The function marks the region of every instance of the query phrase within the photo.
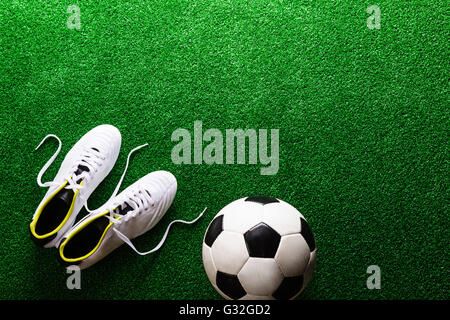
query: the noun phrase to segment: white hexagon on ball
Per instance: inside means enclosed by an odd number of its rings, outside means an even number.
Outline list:
[[[306,286],[309,282],[310,281],[315,268],[316,263],[317,249],[316,249],[312,252],[311,252],[309,261],[305,271],[304,278],[304,286]]]
[[[223,229],[227,231],[232,231],[240,233],[244,233],[248,230],[262,221],[262,207],[260,204],[253,202],[248,202],[243,199],[233,202],[230,207],[226,206],[224,211],[223,225]]]
[[[287,235],[282,237],[276,254],[275,259],[279,266],[284,276],[289,277],[295,276],[302,275],[305,271],[310,259],[310,251],[308,246],[302,235],[298,233],[299,234],[293,234]]]
[[[202,249],[202,258],[204,263],[203,263],[205,270],[206,273],[211,283],[215,283],[216,281],[216,276],[217,270],[216,268],[212,257],[211,248],[209,247],[204,243],[203,242]]]
[[[241,284],[247,293],[256,296],[271,296],[272,294],[278,287],[284,278],[275,260],[266,258],[250,258],[238,274],[238,278]]]
[[[268,204],[263,207],[263,214],[262,221],[268,225],[276,231],[281,236],[300,232],[301,225],[300,222],[300,217],[302,217],[299,211],[292,206],[287,203],[283,201],[279,200],[279,203],[272,203]]]
[[[243,235],[235,232],[226,231],[222,231],[213,244],[211,248],[212,259],[218,271],[230,274],[237,274],[249,257],[247,249]]]

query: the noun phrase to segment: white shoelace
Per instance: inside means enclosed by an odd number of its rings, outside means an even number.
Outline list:
[[[207,208],[205,208],[195,219],[190,221],[180,220],[174,220],[170,222],[162,238],[158,244],[152,249],[148,251],[144,252],[137,250],[129,238],[115,228],[112,229],[115,231],[119,238],[120,238],[138,254],[141,255],[145,255],[150,254],[160,249],[164,243],[168,235],[171,226],[176,223],[191,224],[195,223],[196,221],[202,217]]]
[[[111,222],[120,224],[120,219],[126,215],[121,213],[121,210],[130,207],[131,214],[139,214],[142,208],[144,210],[149,210],[149,207],[154,205],[154,202],[150,195],[146,192],[143,192],[137,188],[129,191],[125,194],[121,194],[122,199],[117,199],[111,200],[111,203],[102,211],[109,212],[109,216],[106,216]]]

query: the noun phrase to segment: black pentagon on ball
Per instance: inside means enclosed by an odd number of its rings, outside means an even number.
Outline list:
[[[272,295],[275,299],[282,300],[287,300],[292,298],[302,289],[303,283],[303,275],[300,276],[290,277],[288,277],[284,278],[280,285],[277,289]]]
[[[239,299],[246,295],[246,292],[240,283],[237,275],[233,275],[217,271],[216,280],[216,284],[219,289],[225,294],[232,299]]]
[[[211,247],[216,239],[223,230],[223,215],[219,215],[221,216],[216,217],[210,224],[206,233],[204,242],[210,247]]]
[[[265,223],[260,223],[244,233],[244,237],[248,251],[250,257],[270,258],[274,257],[277,251],[280,242],[281,236],[273,229]]]
[[[278,199],[266,196],[253,196],[245,198],[247,199],[244,200],[250,202],[255,202],[264,205],[271,203],[278,203],[279,201]]]
[[[309,225],[304,218],[300,218],[301,222],[301,230],[300,232],[303,237],[307,243],[311,252],[316,248],[315,239],[313,235],[312,231]]]

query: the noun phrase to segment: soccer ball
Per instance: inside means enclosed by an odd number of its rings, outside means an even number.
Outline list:
[[[302,214],[291,205],[281,200],[264,196],[258,196],[239,199],[227,205],[214,217],[205,234],[202,249],[202,257],[205,270],[210,281],[216,290],[226,299],[292,299],[299,295],[309,281],[314,270],[316,258],[316,250],[315,239],[309,226]]]

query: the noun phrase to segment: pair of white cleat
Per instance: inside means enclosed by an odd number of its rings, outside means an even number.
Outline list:
[[[154,227],[165,214],[173,201],[177,190],[177,182],[175,177],[167,171],[158,171],[147,174],[119,194],[117,194],[129,164],[130,154],[146,145],[139,146],[131,151],[121,178],[109,200],[101,207],[92,211],[87,208],[87,199],[112,169],[118,157],[121,145],[121,135],[118,129],[111,125],[100,125],[86,133],[69,151],[53,181],[42,183],[40,178],[56,158],[61,148],[61,141],[56,135],[47,135],[38,147],[51,136],[59,141],[59,148],[40,171],[37,178],[38,186],[48,187],[48,191],[39,205],[30,224],[31,237],[36,244],[46,247],[57,247],[59,260],[65,266],[76,265],[81,269],[87,268],[103,258],[122,244],[126,243],[141,255],[149,254],[159,249],[165,240],[171,225],[177,222],[190,224],[195,222],[202,216],[203,212],[195,219],[191,221],[175,220],[170,223],[160,243],[153,249],[147,252],[139,252],[129,240],[141,235]],[[77,215],[84,206],[89,213],[74,225]]]

